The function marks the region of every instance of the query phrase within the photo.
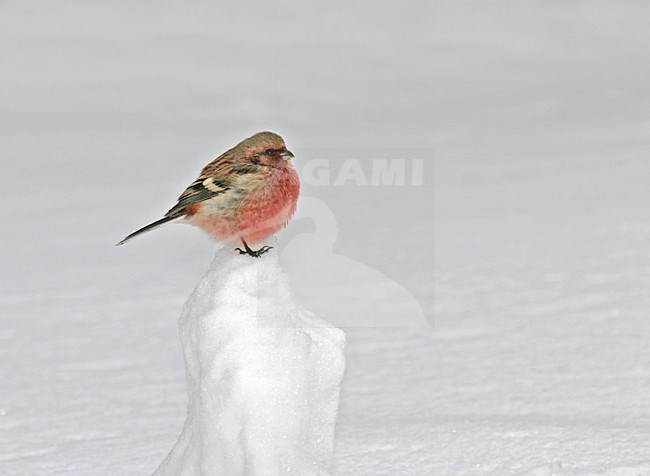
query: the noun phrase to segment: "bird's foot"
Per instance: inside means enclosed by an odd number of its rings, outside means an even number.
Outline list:
[[[262,248],[256,251],[252,250],[251,248],[247,247],[243,250],[240,248],[236,248],[235,251],[239,251],[240,255],[248,254],[250,256],[258,258],[262,255],[267,252],[273,248],[272,246],[263,246]]]

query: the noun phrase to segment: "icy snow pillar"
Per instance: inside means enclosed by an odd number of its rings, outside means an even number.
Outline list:
[[[277,251],[273,249],[258,259],[237,254],[231,247],[223,247],[217,254],[207,274],[200,282],[186,303],[180,321],[180,333],[185,358],[189,398],[187,418],[178,441],[154,475],[196,475],[217,476],[290,474],[303,476],[328,474],[332,456],[340,386],[345,364],[343,350],[345,343],[345,334],[302,308],[295,300],[286,276],[279,266]]]

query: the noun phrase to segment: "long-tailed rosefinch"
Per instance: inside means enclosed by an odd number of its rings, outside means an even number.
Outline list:
[[[167,212],[163,218],[148,225],[127,236],[118,245],[125,243],[134,237],[170,221],[183,218],[187,222],[200,228],[216,240],[231,244],[241,242],[245,249],[235,248],[242,254],[258,257],[272,248],[265,246],[255,252],[249,245],[260,242],[285,226],[295,211],[300,187],[299,178],[291,162],[293,155],[286,147],[283,139],[273,132],[260,132],[243,141],[214,160],[203,168],[200,175],[180,196],[176,205]]]

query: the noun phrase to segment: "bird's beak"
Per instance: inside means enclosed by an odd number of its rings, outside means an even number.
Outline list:
[[[285,160],[289,160],[294,157],[294,155],[291,151],[287,150],[284,150],[280,155],[280,157],[284,158]]]

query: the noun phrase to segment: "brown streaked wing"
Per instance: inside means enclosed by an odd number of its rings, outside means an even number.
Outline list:
[[[178,216],[182,215],[186,207],[207,200],[228,190],[232,171],[232,165],[224,154],[205,166],[200,176],[191,184],[186,189],[180,196],[176,205],[169,210],[165,216]]]
[[[182,215],[184,210],[187,206],[207,200],[228,190],[229,186],[226,184],[213,178],[202,175],[193,182],[180,196],[177,204],[166,213],[165,216],[175,216]]]

